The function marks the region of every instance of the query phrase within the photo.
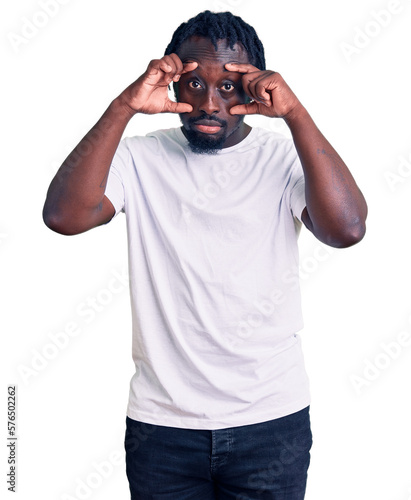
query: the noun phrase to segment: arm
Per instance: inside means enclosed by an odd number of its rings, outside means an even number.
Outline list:
[[[338,247],[348,247],[360,241],[365,233],[365,222],[367,214],[367,206],[364,198],[347,167],[338,154],[316,126],[309,114],[300,104],[284,117],[291,131],[295,145],[303,167],[305,180],[307,205],[303,212],[302,217],[304,223],[319,240],[331,246]]]
[[[80,233],[110,221],[115,212],[114,207],[104,194],[112,160],[128,122],[137,113],[151,114],[164,112],[181,113],[193,110],[190,104],[173,102],[168,97],[168,85],[173,81],[177,81],[182,74],[195,68],[197,63],[182,64],[181,60],[174,53],[161,59],[151,61],[146,71],[140,78],[121,93],[111,104],[97,123],[80,142],[64,162],[53,179],[48,190],[43,212],[43,218],[46,225],[51,229],[62,234],[71,235]]]
[[[348,247],[360,241],[365,233],[365,222],[367,214],[367,206],[364,198],[347,167],[338,154],[319,130],[308,113],[279,74],[271,71],[260,71],[251,65],[229,64],[226,68],[246,73],[243,77],[243,86],[247,94],[253,99],[253,103],[236,106],[231,109],[232,114],[253,114],[257,113],[272,117],[283,117],[289,127],[303,168],[306,188],[306,207],[303,212],[302,219],[304,223],[320,241],[335,247]]]

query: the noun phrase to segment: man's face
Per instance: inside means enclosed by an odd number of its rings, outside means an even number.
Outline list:
[[[193,112],[180,114],[184,133],[188,140],[193,151],[200,153],[213,153],[222,148],[233,146],[243,140],[251,128],[243,122],[243,116],[229,114],[229,109],[235,105],[247,102],[247,97],[242,87],[240,73],[227,71],[224,65],[230,62],[243,63],[249,63],[248,55],[241,44],[234,45],[234,50],[230,49],[225,40],[219,40],[217,52],[209,39],[201,37],[193,36],[181,45],[177,53],[183,63],[194,61],[199,63],[195,70],[182,75],[176,87],[177,101],[192,104]]]

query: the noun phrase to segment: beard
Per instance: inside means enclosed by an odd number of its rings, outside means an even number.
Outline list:
[[[181,120],[183,124],[183,132],[189,143],[190,149],[197,154],[217,154],[222,149],[227,137],[226,131],[227,123],[223,120],[205,115],[200,117],[193,117],[188,120],[187,127],[185,126],[183,121]],[[222,127],[222,132],[216,137],[212,135],[204,134],[195,130],[193,130],[191,126],[197,122],[206,119],[214,122]]]

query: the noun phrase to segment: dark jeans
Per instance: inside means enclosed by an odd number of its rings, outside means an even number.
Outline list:
[[[304,500],[312,439],[308,407],[291,415],[263,423],[211,431],[184,429],[147,424],[135,421],[127,417],[125,442],[127,475],[129,481],[132,500],[162,499],[167,500],[252,500],[256,499],[287,500]]]

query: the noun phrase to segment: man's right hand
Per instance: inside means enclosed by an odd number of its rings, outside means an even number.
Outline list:
[[[105,190],[111,164],[117,148],[127,124],[134,114],[139,113],[151,114],[168,112],[175,113],[192,112],[191,104],[172,102],[168,96],[168,85],[179,80],[181,75],[195,69],[199,63],[193,62],[184,64],[176,54],[170,54],[161,59],[151,61],[145,73],[114,100],[101,118],[76,147],[63,163],[50,185],[43,210],[43,218],[48,227],[62,234],[78,234],[111,220],[115,212],[113,205],[105,195]]]
[[[152,60],[149,64],[144,74],[120,94],[119,99],[123,105],[127,106],[132,114],[139,113],[151,114],[172,112],[170,113],[183,113],[192,111],[192,106],[187,103],[180,103],[170,100],[168,94],[168,86],[173,82],[178,82],[182,74],[192,71],[198,66],[198,62],[191,62],[184,64],[176,54],[169,54],[160,59]]]

